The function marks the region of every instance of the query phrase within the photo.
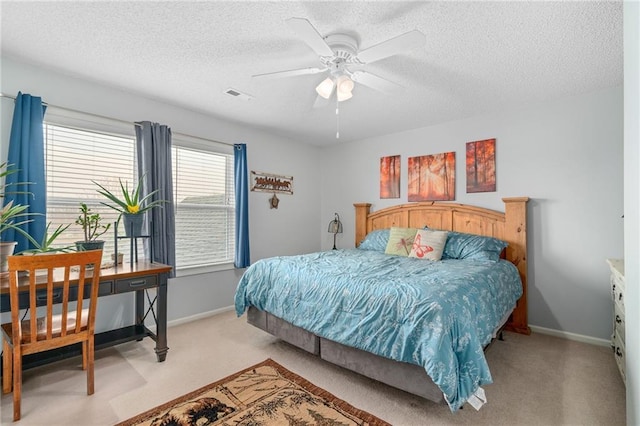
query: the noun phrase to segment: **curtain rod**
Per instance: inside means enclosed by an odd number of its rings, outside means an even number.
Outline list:
[[[112,120],[131,125],[138,127],[142,126],[137,123],[96,114],[55,105],[53,105],[43,101],[42,103],[46,106],[49,106],[76,113],[83,114],[103,119]],[[217,143],[229,146],[234,146],[234,144],[203,138],[204,137],[195,136],[177,132],[173,133],[177,136],[181,136],[191,138],[203,140],[203,141]],[[15,100],[17,98],[14,96],[8,95],[0,92],[0,97],[3,97]]]

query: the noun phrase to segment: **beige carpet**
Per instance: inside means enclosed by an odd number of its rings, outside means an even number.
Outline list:
[[[394,389],[332,365],[278,340],[247,324],[245,317],[237,318],[231,311],[168,329],[169,352],[165,362],[157,363],[151,339],[129,343],[96,352],[95,395],[86,396],[86,375],[79,370],[79,360],[73,360],[26,371],[23,376],[22,417],[19,425],[113,425],[269,358],[350,404],[395,425],[625,425],[625,390],[610,348],[591,345],[540,334],[528,336],[506,333],[504,341],[496,341],[486,352],[494,383],[485,387],[488,403],[478,412],[468,405],[462,410],[452,414],[447,406],[436,404]],[[12,424],[11,395],[3,395],[1,401],[0,424]]]
[[[356,408],[286,369],[272,360],[268,359],[263,362],[248,368],[118,424],[117,426],[152,426],[156,425],[193,426],[212,424],[235,425],[311,425],[316,424],[326,426],[389,426],[389,424],[363,411]]]

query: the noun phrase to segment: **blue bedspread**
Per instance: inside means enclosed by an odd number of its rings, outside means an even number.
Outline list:
[[[236,312],[240,317],[252,305],[324,338],[395,360],[421,365],[442,391],[452,411],[457,410],[481,385],[491,383],[492,379],[482,348],[491,341],[493,331],[522,294],[521,280],[514,265],[506,261],[443,260],[438,262],[390,255],[374,251],[348,249],[321,252],[304,255],[276,257],[258,261],[248,268],[239,282],[235,297]]]

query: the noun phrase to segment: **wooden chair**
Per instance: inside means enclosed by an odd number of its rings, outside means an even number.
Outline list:
[[[22,356],[79,343],[82,343],[82,367],[87,373],[87,395],[94,394],[94,329],[97,301],[102,250],[82,251],[84,252],[25,256],[9,256],[8,261],[11,313],[11,323],[6,323],[1,325],[4,340],[3,345],[3,376],[2,391],[4,395],[13,389],[13,420],[18,421],[21,415]],[[28,301],[29,308],[21,321],[19,300]],[[54,307],[60,313],[54,315]],[[42,270],[46,270],[46,275],[41,275]],[[85,284],[73,286],[75,282]]]

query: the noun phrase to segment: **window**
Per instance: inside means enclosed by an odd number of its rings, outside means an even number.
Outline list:
[[[233,183],[233,152],[230,146],[227,153],[217,153],[175,146],[172,153],[173,161],[173,173],[176,222],[176,262],[179,268],[197,268],[213,264],[233,263],[235,252],[235,201]]]
[[[96,192],[97,187],[92,181],[96,181],[115,191],[119,190],[119,178],[133,183],[135,178],[135,142],[133,137],[119,136],[44,123],[45,141],[45,154],[47,189],[47,221],[52,223],[51,227],[55,229],[59,224],[72,224],[56,241],[72,247],[76,241],[84,239],[82,228],[74,223],[79,215],[79,206],[82,201],[95,213],[99,213],[103,219],[103,224],[113,226],[118,216],[117,212],[101,204],[106,199]],[[114,252],[114,234],[112,229],[98,238],[105,240],[104,254]]]
[[[235,239],[235,201],[233,183],[233,147],[212,142],[204,144],[187,137],[174,137],[172,150],[174,194],[176,227],[176,257],[177,269],[182,275],[210,270],[215,266],[233,264]],[[73,246],[75,241],[83,239],[82,228],[75,224],[81,202],[103,217],[103,223],[114,225],[118,215],[115,211],[101,204],[106,199],[96,192],[97,187],[92,181],[98,182],[117,194],[120,190],[119,177],[130,184],[137,182],[135,143],[133,135],[107,133],[46,122],[44,127],[46,152],[47,200],[47,218],[53,229],[59,224],[73,224],[56,241],[61,246]],[[100,238],[105,240],[105,253],[114,253],[114,233],[111,229]],[[128,258],[128,244],[118,241],[127,249],[122,250]],[[123,229],[119,229],[119,235],[124,235]]]

